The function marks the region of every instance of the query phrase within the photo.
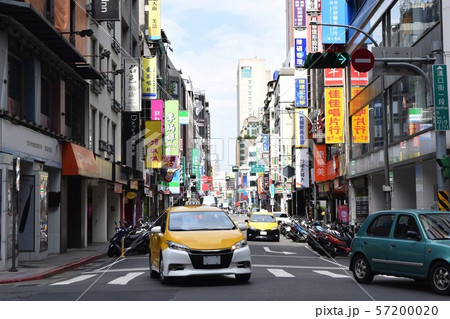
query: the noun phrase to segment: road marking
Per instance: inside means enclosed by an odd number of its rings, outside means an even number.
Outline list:
[[[271,248],[267,247],[264,247],[264,249],[266,252],[273,253],[288,255],[296,254],[294,252],[278,251],[273,251],[269,249]]]
[[[128,282],[137,277],[145,273],[143,272],[133,272],[129,273],[124,276],[122,276],[110,282],[107,283],[109,284],[122,285],[126,285]]]
[[[270,272],[277,277],[293,277],[295,276],[291,274],[282,269],[266,269]]]
[[[85,274],[89,274],[96,273],[94,274],[103,273],[107,273],[120,272],[124,272],[143,271],[147,271],[150,269],[147,267],[143,267],[145,268],[128,268],[110,269],[105,269],[103,270],[99,269],[91,271],[83,272]]]
[[[349,276],[347,275],[345,275],[333,273],[329,271],[313,270],[315,272],[319,274],[329,276],[335,278],[349,278]]]
[[[252,267],[257,267],[272,268],[274,267],[279,268],[283,268],[302,269],[315,269],[334,270],[342,270],[342,268],[338,267],[333,267],[307,266],[303,266],[283,265],[268,265],[256,264],[252,264]]]
[[[69,280],[64,281],[51,284],[52,285],[68,285],[76,282],[80,282],[82,281],[90,278],[96,276],[95,274],[91,275],[82,275]]]

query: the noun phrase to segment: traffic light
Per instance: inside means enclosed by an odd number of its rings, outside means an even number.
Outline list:
[[[444,156],[444,157],[440,159],[436,159],[437,162],[441,168],[442,177],[446,180],[450,178],[450,157]]]
[[[331,68],[344,68],[350,64],[351,58],[348,52],[317,52],[315,53],[309,53],[305,59],[304,68],[320,69]]]

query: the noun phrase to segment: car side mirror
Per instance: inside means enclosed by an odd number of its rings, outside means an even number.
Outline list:
[[[152,227],[151,230],[152,233],[160,233],[161,231],[161,226],[154,226],[156,227]]]
[[[248,219],[247,220],[246,218],[245,223],[248,223]]]
[[[420,234],[416,231],[407,231],[407,237],[410,238],[411,238],[418,241],[422,239],[421,238]]]
[[[245,222],[239,222],[238,225],[238,227],[240,231],[244,231],[247,230],[247,223]]]

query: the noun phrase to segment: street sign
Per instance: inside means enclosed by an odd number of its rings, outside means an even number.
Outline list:
[[[263,165],[256,165],[251,167],[251,173],[264,173],[265,169],[265,166]]]
[[[448,91],[447,86],[447,69],[446,65],[433,65],[433,72],[434,94],[435,123],[435,129],[439,131],[450,130],[449,113]]]
[[[351,59],[352,65],[354,69],[360,72],[367,72],[371,70],[373,68],[375,60],[372,52],[364,48],[360,48],[353,53]]]

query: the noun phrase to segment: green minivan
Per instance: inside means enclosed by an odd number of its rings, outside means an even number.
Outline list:
[[[450,295],[450,213],[441,211],[423,210],[391,210],[389,211],[380,211],[369,215],[362,225],[352,242],[352,249],[350,255],[350,269],[353,273],[355,280],[360,283],[370,283],[375,275],[381,274],[413,278],[417,280],[427,280],[437,294]]]

